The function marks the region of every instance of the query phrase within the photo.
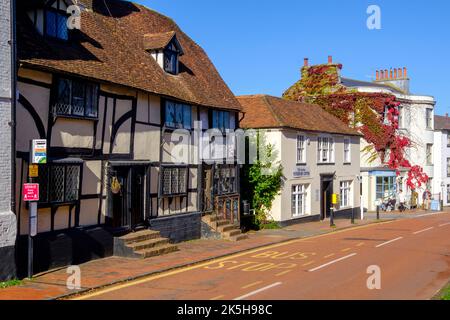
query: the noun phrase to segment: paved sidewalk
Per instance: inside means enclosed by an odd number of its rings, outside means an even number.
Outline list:
[[[190,265],[196,264],[217,258],[265,246],[299,238],[305,238],[372,223],[377,222],[371,215],[366,215],[366,221],[356,221],[355,225],[350,224],[350,220],[336,220],[336,228],[330,228],[328,221],[306,223],[294,225],[278,230],[266,230],[249,233],[249,239],[239,242],[232,242],[224,240],[197,240],[178,244],[180,251],[166,255],[143,260],[113,257],[93,261],[80,265],[81,271],[81,280],[82,288],[79,292],[130,280]],[[30,281],[26,280],[22,285],[4,289],[0,289],[0,300],[33,300],[54,299],[65,295],[77,293],[77,291],[72,291],[66,288],[67,275],[66,268],[51,271],[36,277]],[[391,220],[386,216],[380,215],[382,221]]]

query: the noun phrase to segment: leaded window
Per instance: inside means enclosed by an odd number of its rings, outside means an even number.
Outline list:
[[[77,164],[47,164],[39,166],[40,204],[53,204],[72,203],[79,200],[80,177],[81,171],[81,165]]]
[[[66,12],[58,10],[52,9],[45,9],[45,26],[44,31],[46,36],[62,40],[68,40],[69,33],[68,31],[67,24],[68,16]]]
[[[226,111],[221,111],[213,110],[212,113],[212,128],[217,129],[224,131],[231,128],[230,116],[230,112]]]
[[[165,103],[165,126],[171,128],[188,129],[192,129],[192,106],[167,100]]]
[[[187,193],[187,167],[163,167],[161,176],[162,178],[162,192],[163,196],[172,196],[183,195]]]
[[[218,165],[214,171],[214,184],[217,195],[232,194],[237,192],[236,177],[236,170],[235,166],[231,165]]]
[[[57,81],[55,98],[54,109],[54,114],[57,116],[70,116],[92,118],[98,118],[98,85],[84,81],[67,79],[65,78],[58,78]]]

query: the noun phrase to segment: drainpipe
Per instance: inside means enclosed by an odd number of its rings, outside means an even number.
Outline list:
[[[10,13],[11,33],[10,37],[11,55],[11,120],[10,124],[11,130],[11,212],[16,214],[16,116],[17,94],[17,56],[16,33],[16,0],[11,0],[10,5]],[[19,234],[16,232],[16,269],[18,264],[18,255],[17,253]],[[20,223],[16,215],[17,227]]]

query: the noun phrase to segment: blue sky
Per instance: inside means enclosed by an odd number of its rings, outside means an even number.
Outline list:
[[[317,0],[313,1],[289,0],[135,0],[174,19],[185,32],[204,48],[224,79],[236,95],[244,94],[265,93],[279,96],[293,83],[299,79],[304,57],[309,57],[312,64],[325,63],[328,55],[332,55],[335,61],[344,64],[343,76],[370,81],[377,69],[387,69],[407,66],[411,82],[412,93],[431,95],[437,99],[437,114],[450,113],[450,0],[421,0],[344,0]],[[367,8],[371,3],[381,7],[382,30],[371,30],[366,27]]]

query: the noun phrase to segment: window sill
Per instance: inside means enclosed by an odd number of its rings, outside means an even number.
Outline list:
[[[75,115],[57,114],[53,114],[53,117],[56,118],[73,119],[80,120],[97,121],[98,121],[98,117],[94,117],[80,116]]]
[[[352,165],[352,163],[350,162],[344,162],[343,165],[348,166]]]
[[[297,166],[307,166],[307,163],[306,162],[302,162],[300,163],[296,163]]]
[[[323,163],[325,162],[320,162],[318,163],[317,164],[317,165],[322,166],[326,166],[335,165],[335,162]]]

